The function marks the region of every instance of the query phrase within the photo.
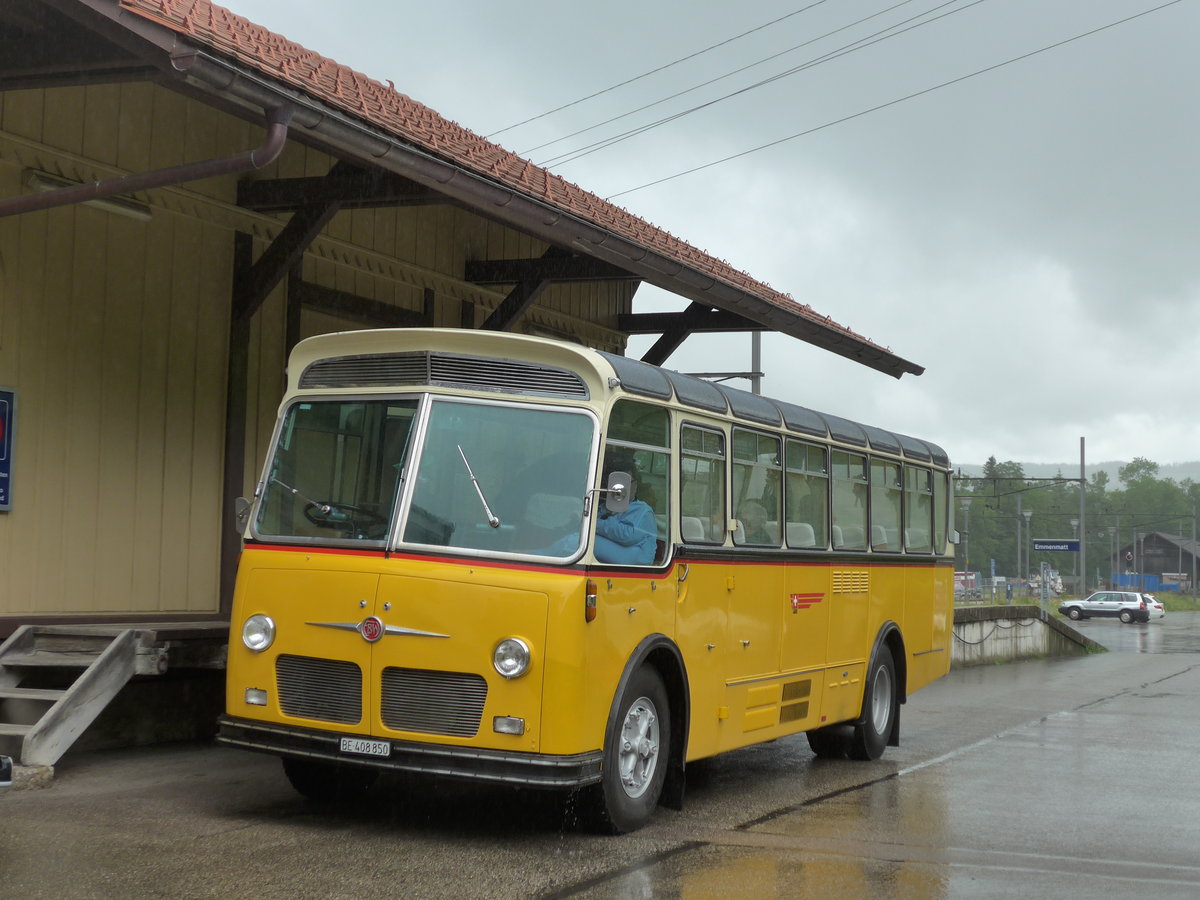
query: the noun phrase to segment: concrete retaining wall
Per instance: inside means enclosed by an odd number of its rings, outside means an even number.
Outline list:
[[[951,661],[952,669],[1020,659],[1076,655],[1103,650],[1103,646],[1081,634],[1036,606],[1007,606],[956,607],[954,622],[954,638]]]

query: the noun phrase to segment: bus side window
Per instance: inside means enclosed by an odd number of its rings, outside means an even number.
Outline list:
[[[734,514],[738,524],[734,534],[734,543],[739,545],[780,546],[779,524],[781,499],[780,472],[782,465],[781,440],[777,437],[737,428],[733,434],[733,482]]]
[[[933,473],[927,470],[911,466],[905,466],[905,547],[906,551],[927,553],[932,550],[933,484]]]
[[[634,483],[634,501],[646,504],[653,514],[655,544],[653,559],[644,563],[639,559],[637,564],[661,563],[665,561],[668,536],[670,489],[670,426],[669,413],[665,408],[632,400],[622,399],[615,404],[609,418],[606,451],[621,454],[630,462]]]
[[[785,538],[788,546],[793,548],[828,547],[828,486],[829,480],[827,448],[788,439],[786,446],[785,500],[786,516]]]
[[[832,472],[832,518],[833,548],[838,549],[866,550],[868,499],[867,461],[865,456],[835,449],[831,454]]]
[[[723,543],[725,538],[725,438],[723,432],[686,425],[681,429],[680,448],[681,535],[685,541],[708,543]]]
[[[901,500],[902,488],[900,464],[878,459],[871,459],[871,521],[872,549],[897,552],[901,549]]]

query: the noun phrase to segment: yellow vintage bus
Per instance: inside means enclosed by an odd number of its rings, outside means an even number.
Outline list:
[[[314,799],[368,789],[378,773],[393,770],[579,792],[588,824],[614,834],[640,828],[660,805],[681,806],[686,762],[803,732],[817,755],[872,760],[898,742],[900,703],[949,669],[953,587],[949,458],[933,444],[569,343],[489,332],[407,328],[322,335],[301,342],[292,353],[274,441],[250,510],[235,594],[221,742],[278,755],[293,786]]]

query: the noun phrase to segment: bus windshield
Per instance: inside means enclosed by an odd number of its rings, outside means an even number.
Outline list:
[[[383,543],[389,531],[399,478],[404,467],[419,402],[414,400],[303,401],[290,406],[284,417],[255,520],[255,530],[259,536],[288,538]]]
[[[416,473],[399,533],[402,544],[565,559],[576,555],[582,545],[584,504],[595,450],[595,420],[590,414],[559,409],[434,398],[422,435],[415,434],[421,401],[415,399],[304,401],[286,410],[254,525],[257,537],[384,546],[392,529],[397,498],[403,495],[402,480]],[[415,447],[420,447],[420,460],[409,459]]]
[[[403,543],[567,558],[576,554],[582,542],[584,505],[595,442],[595,421],[590,415],[558,409],[438,399],[432,404],[402,538]]]

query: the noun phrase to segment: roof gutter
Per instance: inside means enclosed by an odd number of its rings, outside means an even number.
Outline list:
[[[286,143],[293,108],[283,104],[268,108],[267,116],[268,130],[264,143],[256,148],[233,156],[208,160],[57,189],[46,192],[23,195],[0,200],[0,217],[80,203],[209,178],[246,172],[266,166],[276,159]]]

